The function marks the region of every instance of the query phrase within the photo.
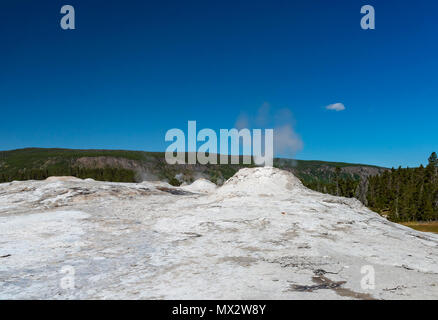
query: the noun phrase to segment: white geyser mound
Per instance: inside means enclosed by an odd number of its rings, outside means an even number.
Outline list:
[[[290,172],[271,167],[259,167],[257,168],[248,168],[240,169],[235,175],[225,182],[223,186],[218,189],[217,193],[221,195],[248,196],[273,195],[290,195],[292,191],[302,190],[305,189],[300,180],[297,178]]]
[[[44,181],[51,182],[60,182],[58,181],[65,182],[75,182],[84,181],[81,179],[76,177],[70,176],[51,176],[45,179],[47,180]]]
[[[192,184],[181,187],[183,189],[187,191],[198,193],[209,193],[214,192],[217,188],[216,184],[210,181],[203,178],[200,178],[193,182]]]
[[[22,181],[0,184],[0,277],[8,281],[0,281],[0,299],[157,299],[256,299],[438,299],[438,235],[422,233],[388,221],[362,205],[358,200],[332,196],[307,189],[291,172],[270,167],[242,168],[220,188],[205,179],[199,179],[191,185],[176,187],[164,182],[121,183],[72,179],[67,177],[54,177],[44,181]],[[78,286],[75,290],[60,290],[58,272],[68,264],[75,267]]]

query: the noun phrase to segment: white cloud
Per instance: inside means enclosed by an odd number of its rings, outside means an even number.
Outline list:
[[[331,110],[338,111],[336,112],[342,111],[346,109],[344,105],[341,103],[334,103],[336,104],[331,104],[325,107],[327,110]]]

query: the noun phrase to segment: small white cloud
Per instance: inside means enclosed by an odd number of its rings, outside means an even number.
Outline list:
[[[342,111],[346,109],[344,105],[341,103],[334,103],[336,104],[331,104],[325,107],[327,110],[331,110],[338,111],[336,112]]]

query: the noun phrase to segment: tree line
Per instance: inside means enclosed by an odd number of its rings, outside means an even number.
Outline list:
[[[438,221],[438,162],[437,155],[434,151],[428,159],[428,164],[425,168],[422,164],[419,168],[401,168],[388,170],[378,175],[368,177],[367,181],[361,181],[350,176],[342,175],[339,167],[336,168],[334,176],[328,181],[318,181],[304,182],[305,186],[314,190],[324,193],[351,198],[356,197],[371,209],[385,216],[390,220],[396,222],[423,221]]]
[[[360,179],[358,178],[356,179],[349,175],[342,174],[340,166],[335,168],[334,176],[327,181],[321,180],[315,180],[307,182],[303,182],[304,185],[309,188],[316,191],[333,195],[351,198],[353,197],[360,198]]]
[[[389,220],[397,222],[416,221],[429,221],[438,220],[438,162],[437,155],[434,151],[429,158],[426,168],[422,165],[418,168],[404,168],[392,169],[376,176],[369,177],[368,182],[368,195],[367,193],[368,206],[375,211],[387,216]]]
[[[0,183],[9,182],[16,180],[43,180],[51,176],[72,176],[83,179],[90,178],[101,181],[126,182],[135,182],[135,172],[132,170],[120,168],[93,168],[73,167],[63,168],[56,168],[36,169],[38,168],[17,170],[10,172],[4,172],[0,173]]]

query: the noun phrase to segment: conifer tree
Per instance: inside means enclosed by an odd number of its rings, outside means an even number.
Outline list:
[[[438,158],[436,152],[433,152],[429,158],[428,160],[430,165],[435,166],[433,167],[438,167]]]

